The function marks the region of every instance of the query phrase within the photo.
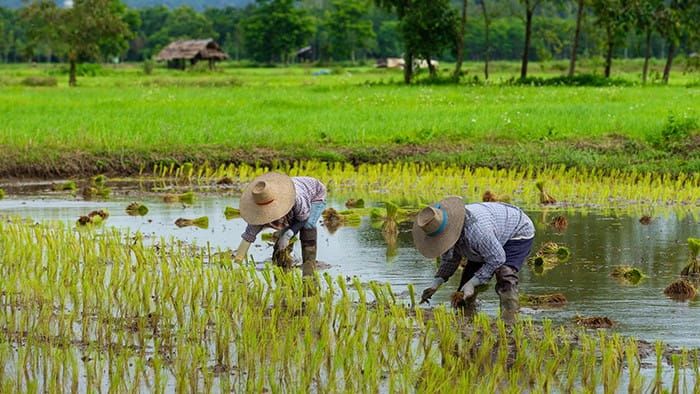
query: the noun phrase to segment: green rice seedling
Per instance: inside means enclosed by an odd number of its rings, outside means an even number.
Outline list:
[[[681,276],[700,276],[700,260],[697,258],[700,253],[700,239],[694,238],[689,238],[687,239],[689,251],[689,259],[686,265],[681,272]]]
[[[149,211],[147,207],[147,206],[137,202],[131,202],[126,208],[126,212],[131,216],[145,216]]]
[[[6,194],[4,190],[5,189],[0,188],[0,200],[4,199]]]
[[[194,226],[204,229],[207,229],[209,225],[209,221],[208,216],[204,216],[195,219],[191,219],[179,218],[175,221],[175,225],[181,228],[183,227]]]
[[[628,265],[619,265],[614,267],[610,275],[611,277],[628,282],[632,284],[638,284],[642,279],[647,277],[638,268],[634,268]]]
[[[75,182],[73,181],[68,181],[68,182],[57,184],[53,184],[52,186],[53,190],[58,191],[77,191],[77,187]]]
[[[240,217],[240,211],[239,209],[228,206],[226,206],[224,211],[224,215],[227,220],[229,220]]]
[[[544,189],[544,181],[537,181],[535,184],[537,189],[539,190],[539,202],[542,204],[555,204],[557,201],[549,192]]]
[[[697,288],[689,281],[683,278],[679,278],[673,282],[664,289],[664,294],[669,297],[677,300],[682,301],[695,298],[697,295]]]
[[[91,179],[92,184],[96,186],[98,189],[101,188],[105,187],[105,184],[107,179],[105,175],[101,174],[96,176]]]
[[[181,194],[167,194],[163,196],[163,201],[167,203],[173,203],[180,202],[186,204],[193,205],[195,197],[195,192],[189,191]]]
[[[286,270],[291,269],[294,264],[294,259],[292,255],[293,250],[295,241],[296,241],[297,237],[293,237],[290,241],[287,247],[283,249],[274,249],[272,257],[272,262],[277,266],[281,267]]]

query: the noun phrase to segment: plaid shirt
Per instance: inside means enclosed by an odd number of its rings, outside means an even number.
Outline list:
[[[530,218],[517,207],[503,203],[474,203],[465,206],[466,214],[464,225],[460,237],[453,247],[452,247],[441,256],[441,261],[435,277],[440,277],[446,281],[453,275],[463,258],[472,261],[485,263],[474,275],[481,285],[488,283],[498,268],[506,262],[506,257],[503,245],[510,240],[519,239],[529,239],[534,237],[535,231],[534,226]]]
[[[310,207],[312,203],[325,201],[326,197],[326,189],[325,185],[316,179],[311,177],[300,176],[291,178],[295,188],[296,193],[295,202],[292,208],[284,217],[288,227],[298,227],[295,232],[296,233],[310,216]],[[242,236],[243,239],[249,242],[254,242],[258,234],[261,232],[265,225],[252,225],[248,224]]]

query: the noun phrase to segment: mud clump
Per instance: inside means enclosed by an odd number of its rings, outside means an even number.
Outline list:
[[[685,279],[679,278],[664,289],[664,294],[669,297],[676,300],[687,300],[695,298],[697,295],[697,289],[692,283]]]
[[[215,183],[218,185],[233,185],[234,183],[233,179],[229,177],[225,176],[224,176]]]
[[[643,215],[639,220],[640,224],[644,225],[648,225],[651,224],[652,220],[652,217],[647,215]]]
[[[590,317],[576,316],[575,320],[576,324],[584,327],[589,329],[610,328],[614,327],[617,323],[617,322],[607,317]]]
[[[564,305],[568,303],[568,300],[564,294],[558,293],[553,294],[537,295],[520,294],[519,297],[521,305],[541,307],[547,307],[545,306],[555,307]]]
[[[77,224],[83,226],[89,224],[100,224],[109,217],[109,213],[103,209],[101,210],[96,210],[91,212],[87,215],[78,217]]]

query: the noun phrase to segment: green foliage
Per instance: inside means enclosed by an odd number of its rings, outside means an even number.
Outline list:
[[[306,43],[314,31],[312,20],[305,10],[297,7],[294,0],[258,0],[259,5],[243,24],[246,49],[254,61],[266,63],[279,62],[288,63],[292,54]]]
[[[21,84],[25,86],[34,86],[32,87],[41,86],[57,86],[57,79],[54,77],[30,76],[22,80]]]
[[[512,84],[535,86],[588,86],[593,87],[616,86],[631,86],[630,82],[623,79],[606,78],[602,76],[594,74],[577,74],[573,76],[564,75],[553,77],[529,77],[513,79],[508,82]]]
[[[327,12],[326,17],[325,26],[329,34],[330,51],[334,59],[346,59],[351,58],[354,62],[358,50],[371,47],[375,34],[373,29],[372,22],[368,17],[371,2],[368,0],[334,0],[331,4],[331,9]]]

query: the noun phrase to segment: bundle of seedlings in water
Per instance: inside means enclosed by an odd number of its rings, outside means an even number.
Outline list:
[[[73,181],[69,181],[64,183],[52,184],[52,189],[55,191],[75,191],[78,189],[75,182]]]
[[[82,226],[86,225],[91,224],[97,225],[101,223],[109,217],[109,213],[105,208],[100,210],[92,211],[88,215],[84,216],[80,216],[78,220],[77,219],[77,224]]]
[[[194,201],[195,196],[194,192],[191,191],[180,194],[167,194],[163,196],[164,202],[169,203],[173,203],[180,202],[186,204],[192,205]]]
[[[567,261],[570,255],[569,249],[565,246],[561,246],[555,242],[545,242],[535,254],[528,259],[528,264],[533,268],[536,273],[540,274],[555,267],[558,264]]]
[[[643,278],[648,277],[637,268],[632,267],[628,265],[618,265],[611,272],[610,276],[614,278],[626,281],[632,284],[638,284]]]
[[[651,224],[652,220],[652,217],[648,215],[643,215],[639,220],[640,224],[644,225],[648,225]]]
[[[359,199],[353,198],[351,198],[346,201],[345,206],[350,209],[353,208],[363,208],[365,207],[365,203],[364,199],[360,198]]]
[[[539,191],[539,199],[541,204],[554,204],[558,201],[544,189],[544,181],[538,181],[537,183],[536,181],[536,186]]]
[[[228,206],[226,206],[224,211],[224,215],[227,220],[229,220],[240,217],[240,211],[239,209]]]
[[[489,190],[487,190],[483,193],[482,197],[482,201],[485,202],[510,202],[510,197],[507,195],[498,195]]]
[[[282,268],[288,270],[292,268],[294,264],[294,259],[292,256],[294,242],[298,239],[294,236],[290,241],[287,247],[283,249],[276,249],[273,251],[272,260],[273,264]]]
[[[361,222],[361,217],[357,214],[353,213],[350,211],[343,211],[345,212],[350,212],[346,214],[339,212],[333,208],[327,208],[322,212],[323,222],[324,226],[325,226],[330,234],[335,233],[340,227],[345,225],[354,226],[358,226]]]
[[[687,241],[690,255],[689,260],[685,267],[684,267],[680,275],[687,276],[693,276],[695,277],[700,276],[700,261],[698,260],[698,256],[700,253],[700,239],[694,238],[688,238]]]
[[[584,327],[589,329],[610,328],[614,327],[617,323],[617,322],[607,317],[585,317],[577,314],[575,318],[576,324]]]
[[[140,203],[136,202],[131,202],[126,208],[126,213],[131,216],[144,216],[149,212],[148,208],[144,205]]]
[[[175,222],[176,225],[181,228],[184,227],[195,226],[203,229],[207,229],[209,225],[209,221],[208,216],[205,216],[193,219],[178,218]]]
[[[679,278],[673,282],[664,289],[664,294],[669,297],[674,299],[683,300],[692,299],[696,297],[697,293],[697,288],[688,280],[683,278]]]
[[[555,217],[554,217],[552,221],[548,224],[553,228],[559,233],[564,233],[568,228],[568,219],[565,217],[567,216],[559,215]]]
[[[225,176],[221,178],[215,183],[218,185],[233,185],[234,183],[233,179],[231,177]]]
[[[519,294],[520,304],[524,306],[539,307],[556,307],[561,306],[568,303],[568,299],[563,294],[559,293],[553,294],[537,295],[523,294]]]
[[[105,186],[107,178],[101,174],[96,176],[91,179],[91,184],[87,185],[82,189],[81,194],[85,200],[91,200],[99,197],[103,199],[108,199],[110,194],[111,189]]]

